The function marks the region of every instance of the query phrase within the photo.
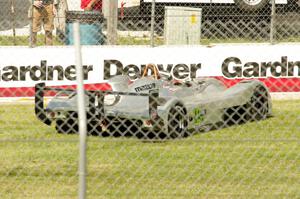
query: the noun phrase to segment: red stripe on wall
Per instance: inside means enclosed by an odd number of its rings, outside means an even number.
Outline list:
[[[33,87],[11,87],[9,88],[0,88],[0,97],[33,97],[35,94],[35,88]],[[88,84],[84,85],[84,88],[87,90],[110,90],[111,88],[111,86],[107,83],[98,83],[96,84]],[[53,88],[61,88],[76,89],[76,86],[74,85],[70,86],[53,86]]]
[[[300,92],[300,78],[259,78],[258,80],[262,81],[269,88],[270,92]],[[11,87],[9,88],[0,88],[0,97],[33,97],[35,92],[34,91],[34,87]],[[110,90],[111,88],[109,84],[107,83],[99,83],[95,84],[86,84],[85,87],[86,90]],[[213,77],[220,80],[221,81],[228,87],[232,86],[241,81],[246,79],[229,79],[222,77]],[[77,88],[75,87],[77,86],[74,85],[70,86],[54,86],[57,88]]]

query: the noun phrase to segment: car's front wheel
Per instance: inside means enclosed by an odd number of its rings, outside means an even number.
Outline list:
[[[255,88],[252,96],[250,100],[250,106],[249,113],[250,119],[255,121],[264,119],[267,117],[269,108],[268,99],[268,95],[267,91],[264,87],[260,86],[259,86]]]

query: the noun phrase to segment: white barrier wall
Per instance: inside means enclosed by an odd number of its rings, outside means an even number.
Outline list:
[[[170,73],[174,79],[181,79],[183,80],[198,77],[216,77],[230,84],[232,84],[242,79],[253,78],[258,78],[270,85],[270,90],[274,92],[300,92],[300,57],[298,52],[300,52],[300,45],[271,45],[265,44],[257,45],[250,45],[221,45],[210,47],[201,46],[189,47],[161,47],[157,48],[139,47],[82,47],[85,79],[85,84],[98,84],[105,83],[107,79],[118,74],[127,74],[133,80],[139,77],[143,68],[150,63],[156,64],[159,70],[165,72]],[[49,47],[45,48],[41,47],[32,49],[25,47],[0,47],[0,53],[1,57],[0,64],[0,88],[17,88],[32,87],[39,82],[46,82],[47,85],[55,86],[66,85],[74,85],[76,80],[74,61],[74,51],[73,47]]]

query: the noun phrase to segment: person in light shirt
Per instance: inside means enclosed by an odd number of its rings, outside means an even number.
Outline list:
[[[48,45],[53,45],[52,33],[54,28],[54,18],[57,12],[56,6],[58,5],[58,0],[28,0],[32,3],[32,7],[30,10],[29,17],[32,18],[32,47],[36,46],[37,40],[37,34],[41,29],[42,24],[45,31],[45,44]]]

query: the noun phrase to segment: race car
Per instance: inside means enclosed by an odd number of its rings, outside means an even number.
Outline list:
[[[230,125],[238,124],[265,119],[272,115],[272,105],[270,95],[266,86],[261,82],[257,80],[245,80],[228,88],[220,81],[214,78],[197,78],[186,80],[175,80],[170,75],[159,72],[154,64],[148,64],[145,68],[140,78],[132,82],[129,77],[124,75],[119,75],[111,78],[108,82],[111,86],[111,90],[103,91],[85,91],[86,110],[87,114],[87,128],[90,134],[122,136],[132,135],[140,138],[153,139],[164,139],[185,137],[199,131],[205,131],[217,128],[226,127]],[[44,83],[40,83],[35,86],[36,91],[35,96],[35,111],[38,118],[48,125],[55,121],[56,129],[59,133],[75,133],[78,131],[77,100],[76,90],[57,89],[46,87]],[[57,92],[56,97],[52,98],[44,109],[44,92],[47,90]]]

